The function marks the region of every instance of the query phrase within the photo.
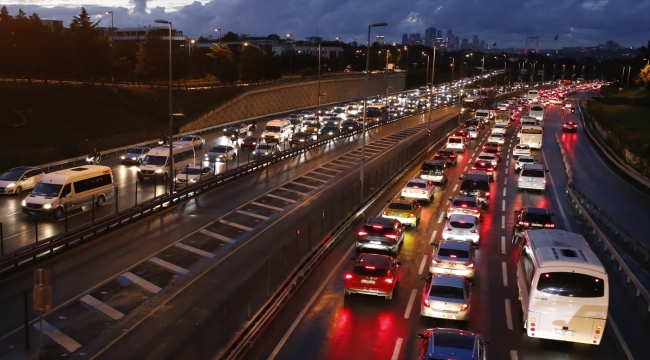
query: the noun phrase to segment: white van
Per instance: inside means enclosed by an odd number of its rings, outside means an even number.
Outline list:
[[[51,214],[56,218],[64,217],[66,210],[79,208],[94,199],[97,206],[103,205],[107,199],[112,198],[114,194],[114,190],[112,173],[110,167],[95,165],[86,165],[69,169],[61,170],[44,175],[29,195],[22,201],[22,211],[28,215]]]
[[[137,170],[138,179],[143,180],[157,176],[161,176],[166,180],[169,175],[169,159],[170,149],[167,144],[166,146],[161,146],[151,149],[145,157]],[[195,166],[195,155],[193,143],[183,142],[172,142],[173,165],[175,170],[181,170],[188,166]]]
[[[267,123],[264,130],[262,134],[267,143],[271,142],[278,143],[284,142],[292,136],[292,129],[290,121],[286,120],[272,120]]]
[[[475,117],[483,121],[483,122],[487,122],[489,119],[490,118],[489,111],[485,109],[477,109],[475,113]]]
[[[547,182],[546,177],[547,170],[544,165],[540,164],[524,164],[521,171],[518,181],[518,190],[525,189],[541,190],[544,191]]]
[[[531,103],[535,103],[539,101],[538,92],[538,90],[529,90],[527,96]]]
[[[539,122],[543,121],[544,110],[544,106],[540,104],[533,104],[530,108],[529,112],[529,116],[536,118]]]
[[[456,136],[449,136],[448,140],[445,146],[446,149],[456,150],[454,151],[458,152],[465,152],[466,148],[465,141],[466,140],[464,137]]]

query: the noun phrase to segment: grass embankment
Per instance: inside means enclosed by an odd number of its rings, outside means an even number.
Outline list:
[[[621,92],[614,86],[601,88],[602,97],[590,99],[588,103],[589,110],[601,127],[614,135],[620,140],[619,144],[613,144],[620,149],[625,146],[635,155],[645,161],[646,164],[650,164],[650,91],[642,88],[635,88]]]
[[[0,84],[0,152],[33,150],[37,148],[46,149],[75,148],[80,150],[87,145],[103,149],[156,138],[167,132],[169,106],[167,89],[131,89],[94,86],[63,86],[53,83],[49,85],[37,84]],[[207,112],[242,92],[238,87],[209,90],[174,90],[174,113],[185,113],[185,117],[175,118],[175,127],[179,127]],[[24,126],[13,127],[23,120],[16,112],[21,112],[27,121]]]

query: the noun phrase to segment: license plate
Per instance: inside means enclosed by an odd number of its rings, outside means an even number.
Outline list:
[[[455,319],[456,317],[454,315],[442,313],[436,312],[434,312],[433,315],[435,317],[450,319]]]
[[[375,284],[375,281],[373,280],[368,280],[362,279],[361,282],[363,284]]]
[[[379,241],[370,241],[371,244],[374,244],[381,245],[381,242]]]

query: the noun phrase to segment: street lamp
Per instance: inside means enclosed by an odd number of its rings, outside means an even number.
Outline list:
[[[364,195],[364,181],[365,173],[364,175],[365,159],[365,141],[366,121],[368,89],[369,68],[370,56],[370,32],[372,27],[383,27],[389,25],[386,23],[376,23],[374,24],[368,25],[367,40],[366,68],[364,85],[363,104],[362,131],[361,135],[362,141],[362,152],[360,162],[360,202],[363,201]]]
[[[628,65],[628,76],[626,86],[626,91],[628,90],[629,86],[631,70],[631,65]]]
[[[404,46],[404,50],[408,51],[407,52],[406,63],[406,69],[408,72],[409,66],[409,50],[408,46]]]
[[[429,55],[424,52],[422,52],[422,55],[427,57],[426,73],[425,78],[425,86],[426,86],[428,90],[428,88],[427,79],[428,81],[429,59],[430,59]]]
[[[174,178],[173,157],[173,143],[172,139],[173,133],[173,115],[172,80],[172,22],[165,20],[155,20],[155,23],[162,24],[168,24],[169,26],[169,82],[168,86],[169,90],[169,130],[168,128],[169,136],[169,171],[167,175],[168,180],[169,184],[170,194],[173,193]]]
[[[452,61],[451,68],[452,66],[451,79],[451,86],[453,86],[453,79],[455,67],[455,59],[456,58],[452,57]]]
[[[290,80],[292,77],[292,63],[293,45],[293,37],[291,34],[287,34],[286,37],[288,37],[290,40]]]
[[[390,51],[391,50],[387,50],[386,57],[386,71],[390,70],[388,68],[389,61]]]
[[[480,91],[482,91],[483,79],[485,64],[485,55],[484,57],[483,55],[482,60],[481,76]]]
[[[427,130],[428,138],[430,139],[431,114],[433,103],[432,98],[434,90],[434,80],[435,66],[436,52],[436,48],[437,47],[433,46],[433,54],[432,69],[431,86],[431,90],[429,93],[429,101],[428,126]]]
[[[113,11],[105,11],[105,14],[110,14],[111,16],[111,27],[109,32],[111,36],[111,40],[113,40],[112,36],[113,34],[113,27],[114,29],[113,22],[113,18],[114,16]]]
[[[338,53],[339,61],[339,71],[343,72],[342,65],[342,56],[341,58],[342,50],[342,45],[340,37],[336,37],[336,41],[337,39],[339,42],[339,49]]]
[[[217,32],[218,30],[219,34],[219,45],[221,48],[222,42],[222,35],[221,33],[222,29],[220,28],[215,28],[214,31]]]
[[[189,72],[189,77],[191,80],[191,53],[192,47],[196,42],[196,40],[195,39],[191,39],[189,40],[188,49],[188,63],[189,69],[188,74]]]
[[[565,64],[563,64],[562,67],[562,81],[564,81],[565,75]]]
[[[247,47],[249,43],[245,42],[241,44],[241,52],[239,68],[239,78],[240,82],[242,78],[242,69],[243,57],[246,45]]]

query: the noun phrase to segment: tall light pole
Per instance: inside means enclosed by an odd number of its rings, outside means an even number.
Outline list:
[[[482,59],[481,77],[480,88],[480,92],[482,91],[483,81],[484,70],[485,64],[485,56],[483,56]]]
[[[628,90],[629,86],[631,70],[631,65],[628,65],[628,76],[626,86],[626,91]]]
[[[556,65],[554,62],[553,66],[553,70],[552,81],[554,81],[555,75],[555,71]]]
[[[408,46],[404,46],[404,51],[405,49],[407,53],[406,60],[406,71],[408,71],[409,67],[409,50]]]
[[[321,81],[321,67],[322,69],[321,62],[321,43],[319,40],[318,47],[318,73],[317,71],[318,76],[317,87],[318,105],[317,110],[317,114],[320,114],[321,102],[321,96],[325,95],[321,93],[321,85],[320,87]]]
[[[563,64],[562,67],[562,81],[564,81],[565,75],[565,64]]]
[[[624,78],[625,69],[626,65],[623,65],[623,67],[621,79],[620,88],[624,87],[623,86]]]
[[[386,59],[386,71],[388,71],[389,58],[390,54],[390,50],[387,50]]]
[[[241,44],[241,52],[239,68],[239,79],[241,82],[242,76],[242,67],[243,59],[245,48],[248,44],[249,43],[245,42]]]
[[[428,90],[428,86],[427,82],[428,78],[429,62],[429,55],[424,52],[422,52],[422,55],[427,57],[426,73],[425,78],[425,85],[427,88]]]
[[[340,37],[336,37],[336,41],[337,39],[339,43],[339,50],[338,54],[339,60],[339,71],[342,72],[343,72],[342,65],[342,56],[341,58],[342,50],[342,45]]]
[[[293,37],[291,34],[287,34],[286,37],[288,37],[290,40],[290,76],[290,80],[292,77],[292,63],[293,45]],[[319,45],[320,47],[320,44]]]
[[[189,77],[191,80],[191,53],[192,47],[196,42],[196,40],[194,39],[190,39],[188,45],[188,63],[189,69],[188,74],[189,72]]]
[[[162,24],[168,24],[169,26],[169,82],[168,86],[169,90],[169,156],[168,160],[169,162],[169,171],[167,176],[169,184],[170,194],[173,193],[174,178],[173,147],[173,116],[172,79],[172,22],[164,20],[155,20],[155,23]]]
[[[222,44],[222,35],[221,33],[222,29],[220,28],[215,28],[214,30],[215,32],[219,32],[219,45],[221,48]]]
[[[428,123],[428,129],[427,127],[428,140],[430,139],[430,135],[431,115],[433,105],[432,98],[435,86],[434,85],[435,64],[436,54],[436,48],[437,47],[433,46],[433,56],[432,67],[431,86],[431,90],[429,93],[429,102]]]
[[[366,118],[367,106],[369,69],[370,53],[370,32],[372,27],[383,27],[389,25],[386,23],[377,23],[369,25],[368,24],[367,41],[366,70],[365,74],[364,89],[363,111],[362,132],[361,136],[362,140],[362,152],[360,162],[360,202],[363,201],[364,195],[364,181],[365,173],[364,175],[365,159],[365,142],[366,122]]]
[[[113,20],[114,16],[113,11],[105,11],[105,14],[110,14],[111,16],[111,27],[109,32],[111,36],[111,40],[113,40],[113,28],[114,28],[113,24]]]
[[[455,59],[456,58],[452,57],[452,61],[451,68],[452,66],[451,79],[451,86],[453,86],[453,79],[455,67]]]

